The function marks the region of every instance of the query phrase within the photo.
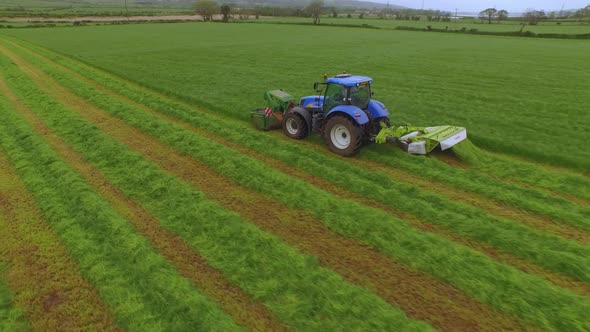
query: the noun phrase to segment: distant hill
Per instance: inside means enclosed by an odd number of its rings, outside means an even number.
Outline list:
[[[248,4],[252,6],[259,5],[289,6],[294,7],[305,7],[310,1],[308,0],[217,0],[218,2],[242,4]],[[325,6],[330,7],[334,6],[335,7],[362,8],[386,8],[388,5],[381,3],[367,1],[351,0],[324,0]],[[182,4],[191,5],[197,0],[128,0],[140,4],[158,4],[162,5],[169,4]],[[388,8],[395,9],[402,9],[406,7],[390,4]],[[92,0],[85,0],[90,1]]]
[[[5,16],[9,17],[22,16],[49,16],[94,15],[120,15],[125,12],[125,0],[0,0],[0,17]],[[127,0],[128,11],[132,14],[180,14],[192,12],[196,0]],[[260,6],[273,7],[290,7],[302,8],[308,5],[311,0],[215,0],[220,3],[233,3],[240,7],[249,8]],[[388,7],[392,9],[401,9],[405,7],[374,2],[354,0],[323,0],[326,8],[332,7],[354,9],[382,9]]]

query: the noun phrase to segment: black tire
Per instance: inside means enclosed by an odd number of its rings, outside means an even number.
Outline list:
[[[359,152],[363,142],[363,131],[356,122],[347,117],[337,115],[328,119],[323,131],[324,140],[331,151],[339,155],[347,157],[353,156]]]
[[[287,112],[283,117],[282,126],[284,134],[288,137],[295,139],[302,139],[306,137],[309,133],[309,129],[306,122],[299,114],[291,112]]]

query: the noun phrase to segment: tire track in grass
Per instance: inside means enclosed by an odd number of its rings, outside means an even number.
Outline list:
[[[448,197],[454,200],[469,204],[493,215],[516,221],[535,229],[576,241],[585,245],[590,244],[590,232],[584,232],[572,226],[555,221],[549,217],[524,211],[504,204],[495,200],[470,192],[451,187],[439,181],[427,180],[407,171],[384,166],[382,164],[364,159],[350,159],[351,163],[356,164],[361,167],[369,167],[386,175],[397,181],[413,184],[422,189]],[[135,107],[159,116],[178,124],[186,124],[180,120],[167,115],[150,109],[146,106],[131,100],[70,69],[35,52],[13,43],[13,44],[34,55],[57,66],[77,78],[86,82],[99,90]],[[227,146],[229,142],[200,129],[199,134],[213,139]],[[325,154],[325,149],[318,148],[317,144],[303,141],[302,142]],[[284,139],[280,133],[273,133],[279,138]],[[190,130],[196,131],[196,127],[188,126]],[[235,143],[232,148],[241,148]]]
[[[23,310],[33,330],[42,331],[94,330],[107,331],[119,330],[114,325],[111,313],[102,301],[94,287],[79,274],[79,269],[54,233],[46,226],[33,198],[21,182],[4,154],[0,150],[0,251],[2,255],[0,260],[8,266],[6,276],[7,284],[14,292],[14,300],[17,306]]]
[[[194,282],[199,289],[209,296],[216,299],[223,309],[231,315],[240,323],[251,330],[262,331],[283,331],[288,329],[272,315],[268,309],[261,304],[256,302],[247,294],[238,287],[230,283],[221,272],[212,267],[182,239],[168,231],[159,227],[159,221],[113,186],[100,172],[84,161],[84,159],[68,146],[46,126],[24,105],[17,98],[4,83],[0,81],[0,92],[4,93],[15,107],[18,112],[25,118],[37,133],[45,137],[48,143],[69,166],[80,174],[123,216],[132,224],[141,235],[149,239],[152,245],[168,260],[172,262],[180,274]]]
[[[244,188],[200,163],[182,155],[151,137],[111,116],[62,87],[54,80],[38,70],[20,61],[16,61],[34,80],[42,88],[112,137],[124,143],[158,165],[164,170],[175,175],[205,192],[211,198],[221,203],[224,207],[239,213],[247,220],[270,232],[278,235],[292,245],[318,256],[321,263],[341,274],[350,281],[370,288],[389,302],[400,306],[410,317],[429,321],[436,327],[446,330],[467,330],[528,329],[532,328],[509,316],[498,312],[433,277],[411,270],[374,250],[355,241],[336,234],[321,223],[303,212],[288,209],[278,202],[251,190]]]

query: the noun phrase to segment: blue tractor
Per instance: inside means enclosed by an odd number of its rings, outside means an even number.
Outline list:
[[[284,134],[292,139],[303,139],[313,131],[320,133],[330,150],[339,155],[348,157],[356,154],[364,144],[374,141],[378,143],[391,142],[398,143],[405,151],[415,154],[426,154],[438,146],[443,150],[451,147],[466,138],[466,128],[451,126],[443,126],[423,128],[404,125],[400,126],[390,127],[389,112],[383,103],[372,99],[371,85],[373,81],[370,77],[351,75],[345,73],[328,78],[325,74],[325,82],[314,82],[314,89],[319,95],[302,97],[297,105],[293,97],[281,90],[268,91],[265,95],[268,107],[251,112],[252,119],[259,129],[266,130],[282,127]]]
[[[389,122],[389,113],[382,103],[372,99],[371,84],[373,79],[363,76],[354,76],[347,73],[328,78],[322,83],[316,82],[313,89],[321,95],[309,96],[301,98],[299,104],[284,114],[282,125],[285,135],[291,138],[298,139],[304,138],[312,131],[320,132],[331,151],[342,156],[351,156],[357,153],[363,144],[375,137],[381,128],[381,122],[388,126]]]

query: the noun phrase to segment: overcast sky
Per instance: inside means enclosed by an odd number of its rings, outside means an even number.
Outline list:
[[[424,9],[437,9],[453,11],[457,8],[460,11],[480,11],[487,8],[493,7],[499,9],[503,9],[515,12],[522,12],[529,8],[539,9],[543,9],[547,11],[556,10],[560,10],[565,2],[565,9],[572,9],[585,7],[586,5],[590,4],[590,0],[471,0],[473,1],[466,0],[389,0],[390,4],[394,4],[412,8],[422,8],[422,2],[424,1]],[[371,0],[377,2],[387,3],[387,0]]]

